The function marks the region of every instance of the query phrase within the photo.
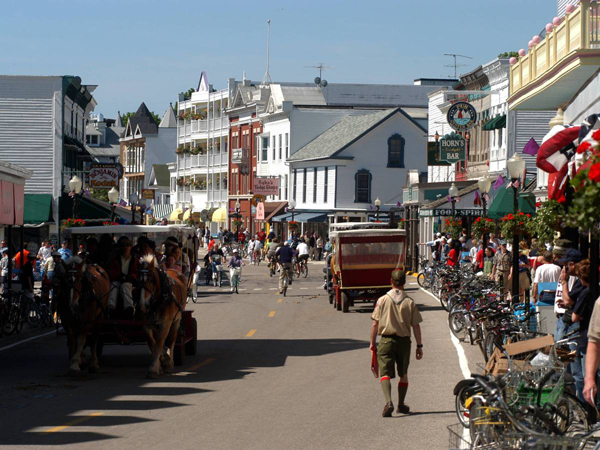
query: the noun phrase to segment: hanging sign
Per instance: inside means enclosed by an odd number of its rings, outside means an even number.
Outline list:
[[[260,202],[262,203],[258,203],[256,207],[256,220],[264,220],[265,218],[265,212],[264,203]]]
[[[251,202],[253,206],[257,206],[258,203],[264,203],[265,201],[265,196],[260,194],[257,194],[252,197]]]
[[[439,160],[452,164],[465,160],[466,154],[466,143],[464,139],[461,135],[453,133],[443,137],[439,140],[440,154]]]
[[[427,166],[450,166],[450,163],[449,163],[440,159],[439,142],[427,142]]]
[[[254,178],[254,186],[253,193],[266,196],[271,195],[278,195],[279,183],[279,178]]]
[[[474,126],[477,120],[477,113],[474,107],[470,103],[464,102],[455,102],[449,109],[447,115],[447,121],[451,128],[459,132],[463,132],[468,130]]]
[[[112,187],[119,188],[119,168],[117,164],[92,164],[90,170],[88,184],[90,188],[99,189],[111,189]]]
[[[154,200],[155,198],[155,190],[151,189],[142,189],[142,197],[143,199]]]

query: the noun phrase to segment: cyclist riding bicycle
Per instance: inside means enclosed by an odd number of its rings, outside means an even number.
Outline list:
[[[275,261],[275,258],[277,250],[281,245],[278,241],[276,237],[268,244],[267,249],[267,257],[269,261],[269,263],[272,263],[272,261]]]
[[[213,248],[209,254],[209,261],[211,264],[212,269],[213,273],[216,273],[217,267],[216,269],[216,265],[220,265],[223,258],[224,258],[224,254],[222,249],[220,248],[218,244],[215,244]]]
[[[309,248],[305,241],[304,240],[300,240],[298,244],[296,249],[298,256],[297,261],[297,265],[296,269],[299,274],[300,271],[300,265],[302,261],[307,262],[309,258]]]
[[[233,254],[228,263],[228,268],[230,268],[230,280],[234,281],[233,280],[234,274],[235,269],[240,269],[238,277],[238,283],[241,282],[241,267],[245,265],[242,258],[239,254],[239,250],[234,248]],[[230,289],[232,293],[234,290],[233,282]]]
[[[279,277],[279,293],[282,294],[283,292],[284,281],[285,277],[289,277],[288,278],[290,286],[292,283],[292,272],[293,268],[292,264],[292,260],[294,252],[291,248],[288,241],[286,241],[283,246],[278,248],[275,255],[276,259],[282,267],[281,273]]]

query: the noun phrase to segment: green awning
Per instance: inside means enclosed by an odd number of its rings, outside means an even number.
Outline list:
[[[52,198],[51,194],[24,194],[24,224],[39,224],[53,221],[52,212]]]
[[[486,124],[482,126],[482,130],[487,131],[491,131],[495,129],[496,122],[497,123],[500,119],[501,118],[498,114],[497,116],[489,120]]]
[[[494,124],[494,128],[496,129],[505,128],[506,126],[506,114],[505,114],[501,116],[500,117],[496,123]]]
[[[489,208],[487,214],[488,217],[494,219],[499,219],[510,213],[514,213],[514,203],[513,190],[512,188],[508,189],[502,187],[496,195]],[[522,212],[529,214],[535,214],[535,196],[531,193],[520,193],[518,201],[519,209]]]

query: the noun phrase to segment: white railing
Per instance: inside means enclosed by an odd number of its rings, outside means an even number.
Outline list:
[[[551,32],[547,33],[546,38],[532,48],[526,56],[520,58],[518,62],[510,68],[510,87],[511,95],[526,87],[541,77],[568,57],[574,51],[600,48],[600,6],[587,0],[582,0],[574,12],[565,16],[565,20]]]
[[[208,193],[208,201],[223,201],[227,200],[228,193],[226,189],[222,189],[218,190],[209,190]]]
[[[233,164],[237,164],[241,163],[242,158],[242,154],[243,152],[241,148],[236,148],[238,149],[232,149],[232,162]]]
[[[180,202],[189,202],[191,198],[191,192],[181,192],[181,191],[177,193],[177,201]]]

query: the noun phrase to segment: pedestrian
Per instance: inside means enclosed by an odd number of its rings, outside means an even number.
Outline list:
[[[324,248],[326,256],[326,258],[328,257],[332,250],[332,244],[328,236],[326,239],[326,242]]]
[[[555,340],[561,340],[567,333],[578,330],[578,325],[572,321],[572,309],[570,306],[575,304],[583,289],[583,286],[577,275],[577,269],[576,264],[580,262],[583,258],[582,254],[576,249],[570,249],[557,262],[563,266],[562,269],[552,263],[552,259],[550,259],[550,264],[545,263],[536,269],[536,281],[540,273],[539,282],[551,278],[551,282],[557,281],[558,284],[554,298],[554,310],[556,314],[557,320],[555,327]],[[553,258],[552,252],[547,251],[543,253],[543,262],[547,261],[547,258]],[[551,293],[542,295],[542,300],[550,300]],[[547,268],[548,265],[554,266],[551,276],[547,273],[550,269]],[[556,267],[558,267],[558,278],[556,275]]]
[[[62,259],[66,262],[68,259],[72,257],[72,253],[68,246],[69,242],[66,240],[64,240],[61,245],[61,247],[58,251],[61,255]]]
[[[37,258],[39,260],[44,263],[50,256],[52,252],[51,246],[49,241],[43,241],[38,251]]]
[[[205,247],[207,250],[211,239],[211,236],[210,229],[207,227],[205,231],[204,239]]]
[[[392,289],[386,294],[378,299],[372,317],[373,322],[370,335],[370,350],[377,353],[377,357],[380,373],[380,382],[386,403],[382,415],[390,418],[394,409],[391,397],[391,379],[395,378],[395,367],[399,375],[397,413],[408,414],[411,408],[405,403],[408,386],[408,377],[407,372],[410,360],[411,342],[411,327],[417,343],[416,359],[420,360],[423,356],[423,346],[420,325],[422,318],[413,299],[408,296],[404,290],[407,275],[401,270],[393,270],[391,277]],[[377,335],[382,336],[376,348]]]
[[[481,250],[482,246],[482,241],[479,241],[473,240],[472,243],[473,244],[469,251],[469,256],[474,272],[477,272],[478,266],[477,255],[480,250]]]
[[[224,234],[223,229],[221,226],[217,235],[217,239],[221,245],[223,242]]]
[[[502,284],[504,288],[503,294],[510,294],[510,290],[511,284],[509,278],[512,260],[511,255],[508,251],[506,241],[499,241],[500,250],[495,253],[492,273],[492,277],[498,284]]]
[[[494,233],[490,233],[489,246],[493,248],[496,253],[499,249],[499,245],[500,247],[499,241]]]
[[[555,311],[559,319],[558,315],[562,316],[564,314],[564,310],[559,312],[557,309],[555,296],[552,292],[539,296],[538,289],[538,285],[541,283],[558,283],[561,273],[561,269],[558,265],[554,264],[554,258],[552,252],[544,251],[541,257],[542,259],[540,264],[537,268],[535,274],[533,286],[533,297],[536,303],[538,301],[542,301],[548,303],[552,302],[555,303]]]
[[[492,277],[493,268],[494,262],[494,250],[490,247],[485,248],[485,254],[482,258],[481,264],[478,269],[483,271],[484,275],[489,275],[487,276]],[[478,257],[479,259],[479,254]]]
[[[254,265],[254,260],[255,260],[254,256],[255,242],[255,238],[253,237],[251,237],[248,243],[248,247],[247,249],[249,257],[249,260],[251,265]]]
[[[318,236],[316,243],[317,251],[317,260],[320,261],[321,261],[322,256],[324,247],[324,244],[322,236]]]
[[[2,287],[8,275],[8,248],[3,248],[0,260],[0,287]]]
[[[315,250],[316,242],[315,238],[314,233],[311,233],[308,244],[309,246],[309,250],[311,259],[314,260],[315,258]]]
[[[273,228],[272,227],[268,235],[267,239],[271,242],[276,238],[276,234]]]

